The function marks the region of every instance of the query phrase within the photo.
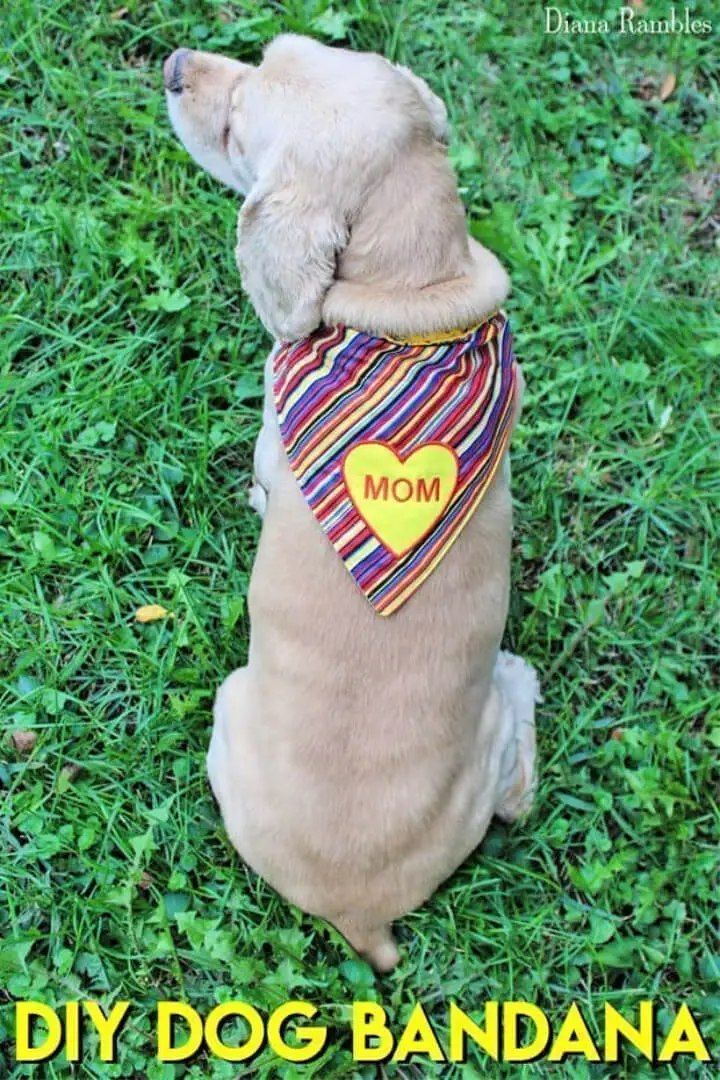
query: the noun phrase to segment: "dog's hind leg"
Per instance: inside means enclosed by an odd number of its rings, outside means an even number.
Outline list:
[[[217,691],[213,711],[214,722],[206,762],[208,775],[213,792],[221,810],[225,810],[230,788],[229,770],[232,757],[231,731],[230,727],[233,716],[242,715],[242,703],[247,694],[247,667],[241,667],[232,672],[224,681]]]
[[[541,698],[537,675],[533,667],[521,658],[503,650],[498,656],[493,674],[493,678],[503,700],[509,727],[507,744],[501,761],[500,774],[495,812],[503,820],[512,822],[530,810],[534,798],[536,781],[535,770],[535,705]]]

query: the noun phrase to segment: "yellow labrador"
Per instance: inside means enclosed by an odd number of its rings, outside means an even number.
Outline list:
[[[265,517],[249,590],[251,633],[247,665],[230,674],[218,691],[207,767],[229,836],[243,859],[293,903],[332,922],[378,970],[390,970],[399,959],[389,924],[422,903],[482,840],[493,813],[511,821],[529,807],[533,793],[535,674],[527,662],[499,650],[508,606],[511,517],[508,459],[451,550],[410,601],[389,618],[380,618],[366,602],[315,521],[290,470],[280,439],[272,394],[268,389],[255,459],[256,480],[250,500]],[[246,196],[238,221],[237,259],[245,288],[265,326],[278,342],[301,338],[322,323],[349,325],[380,336],[418,335],[474,325],[497,309],[508,293],[508,278],[495,256],[467,236],[465,217],[446,152],[447,110],[422,79],[377,55],[327,47],[303,36],[283,35],[270,44],[259,67],[180,48],[164,64],[165,85],[172,124],[188,151],[210,174]]]

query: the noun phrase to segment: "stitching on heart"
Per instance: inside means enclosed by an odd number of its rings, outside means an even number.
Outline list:
[[[418,546],[429,534],[441,519],[457,488],[459,476],[459,463],[458,456],[454,448],[440,442],[434,441],[424,443],[406,452],[400,452],[389,443],[383,440],[367,440],[349,448],[342,460],[342,474],[347,493],[357,513],[371,532],[395,557],[400,558]],[[387,450],[400,465],[404,465],[417,454],[428,448],[438,448],[452,457],[455,469],[452,484],[441,506],[423,531],[414,536],[406,546],[398,551],[368,518],[354,497],[346,471],[346,465],[349,457],[361,448],[380,446]]]

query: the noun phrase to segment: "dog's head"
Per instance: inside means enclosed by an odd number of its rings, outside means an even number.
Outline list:
[[[278,339],[296,339],[308,333],[320,323],[322,300],[334,277],[336,260],[347,244],[350,229],[374,185],[386,177],[402,152],[417,142],[447,142],[446,108],[421,78],[377,55],[327,47],[309,38],[285,34],[271,43],[257,67],[212,54],[179,48],[165,61],[164,74],[169,111],[176,133],[195,160],[214,177],[248,196],[239,218],[237,256],[246,289],[267,329]]]

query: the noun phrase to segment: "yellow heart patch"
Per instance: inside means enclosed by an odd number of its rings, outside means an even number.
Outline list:
[[[343,463],[343,477],[354,506],[374,535],[396,556],[403,555],[428,534],[448,505],[457,484],[458,464],[454,450],[440,443],[427,443],[403,458],[382,442],[366,442],[354,446],[347,454]]]

